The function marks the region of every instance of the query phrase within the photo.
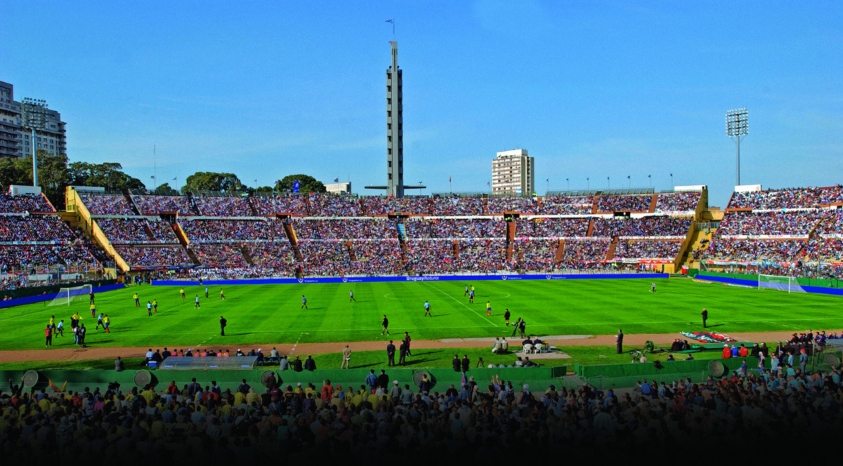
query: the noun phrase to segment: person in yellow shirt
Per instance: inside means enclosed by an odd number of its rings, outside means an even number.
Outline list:
[[[102,321],[103,323],[104,328],[106,332],[106,333],[110,333],[110,319],[107,314],[104,314]]]
[[[186,297],[185,292],[183,288],[181,288],[179,292],[180,292],[181,298],[183,301]]]
[[[93,318],[95,317],[96,309],[96,305],[92,303],[93,304],[90,304],[91,317]]]
[[[246,397],[247,396],[243,393],[239,391],[238,391],[234,393],[234,401],[232,405],[237,406],[245,401]]]
[[[136,291],[133,295],[133,299],[135,303],[135,307],[140,307],[139,295]]]
[[[250,405],[256,402],[260,402],[261,399],[259,395],[255,392],[253,388],[249,388],[249,392],[246,396],[246,403]]]

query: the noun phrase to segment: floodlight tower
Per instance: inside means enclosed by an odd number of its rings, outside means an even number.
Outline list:
[[[746,108],[740,108],[727,111],[726,116],[726,126],[727,136],[733,139],[736,144],[736,186],[740,185],[740,145],[741,141],[748,133],[748,112]]]
[[[33,186],[38,186],[37,159],[37,130],[44,130],[46,118],[47,105],[44,100],[28,98],[24,98],[21,103],[22,126],[31,130],[31,141],[33,165]]]

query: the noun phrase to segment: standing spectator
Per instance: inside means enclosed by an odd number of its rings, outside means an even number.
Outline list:
[[[468,372],[468,371],[470,367],[470,361],[466,353],[464,356],[461,361],[462,371],[463,373]]]
[[[349,369],[350,362],[351,352],[349,345],[346,345],[342,353],[342,358],[341,369]]]
[[[389,343],[386,348],[388,360],[388,366],[395,366],[395,356],[396,348],[393,342],[393,340],[390,340]]]
[[[624,335],[621,328],[620,328],[616,337],[616,353],[618,354],[622,354],[623,352],[623,341]]]
[[[704,329],[705,328],[707,328],[707,326],[708,312],[706,308],[703,308],[701,315]]]

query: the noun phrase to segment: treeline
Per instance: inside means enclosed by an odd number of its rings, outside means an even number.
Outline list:
[[[69,162],[66,156],[53,154],[39,149],[38,154],[38,184],[53,205],[59,210],[64,210],[64,196],[66,185],[79,186],[102,187],[111,192],[130,190],[135,193],[144,192],[156,195],[176,195],[188,193],[245,194],[245,195],[298,192],[300,193],[325,192],[325,185],[309,175],[299,174],[289,175],[275,182],[273,186],[248,187],[233,173],[197,172],[187,177],[185,185],[177,189],[165,183],[149,188],[139,179],[124,173],[121,163],[109,162],[95,164],[86,162]],[[31,185],[33,177],[31,156],[21,158],[0,158],[0,184],[5,191],[9,185]]]

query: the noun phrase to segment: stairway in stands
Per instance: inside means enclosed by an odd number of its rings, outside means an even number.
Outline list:
[[[613,237],[611,242],[607,251],[606,260],[610,260],[614,258],[615,251],[618,244],[618,239],[617,237]]]
[[[240,245],[240,250],[246,263],[251,266],[255,265],[251,256],[248,244],[244,243]]]

